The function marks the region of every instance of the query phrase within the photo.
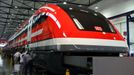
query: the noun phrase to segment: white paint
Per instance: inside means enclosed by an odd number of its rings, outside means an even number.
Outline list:
[[[43,29],[40,29],[35,32],[31,34],[31,37],[34,37],[42,33],[43,31]],[[19,40],[18,41],[17,43],[24,42],[22,41],[27,40],[27,35],[26,37]]]
[[[45,6],[44,6],[39,9],[47,9],[53,12],[55,11],[53,8]]]
[[[51,13],[47,13],[48,16],[54,20],[59,29],[61,28],[61,26],[59,22],[56,17],[52,14]]]
[[[63,36],[66,37],[67,37],[65,33],[63,31]]]
[[[55,22],[57,19],[53,14],[49,13],[47,13],[47,16],[51,17]]]
[[[59,29],[61,28],[61,26],[58,20],[55,21]]]
[[[54,39],[46,40],[38,42],[30,44],[30,47],[38,47],[42,46],[57,45],[91,45],[104,46],[108,46],[123,47],[127,47],[127,45],[125,41],[110,40],[100,39],[95,39],[81,38],[56,38]],[[36,44],[38,43],[38,45]]]
[[[27,40],[27,37],[23,38],[21,40],[22,43],[24,40]]]
[[[40,29],[35,32],[31,34],[31,38],[32,37],[36,36],[42,33],[43,31],[43,29]]]
[[[84,28],[79,21],[75,18],[73,18],[74,21],[79,29],[84,29]]]
[[[45,14],[50,17],[54,20],[58,27],[58,28],[62,28],[61,27],[60,23],[54,15],[48,12]],[[51,11],[56,13],[54,9],[50,7],[44,6],[39,9],[47,9]]]

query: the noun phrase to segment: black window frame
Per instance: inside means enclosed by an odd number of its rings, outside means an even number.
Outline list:
[[[34,18],[40,15],[40,19],[39,17],[35,22],[35,23],[32,24],[32,28],[36,27],[39,23],[40,24],[45,21],[48,17],[46,14],[41,13],[35,16],[34,17]],[[41,15],[42,14],[44,15]],[[42,19],[43,19],[43,20],[42,21]]]
[[[100,32],[104,32],[106,31],[96,31],[98,30],[94,31],[96,30],[92,31],[94,30],[89,30],[79,29],[79,28],[74,21],[73,18],[74,18],[78,19],[76,17],[72,16],[73,15],[69,12],[72,10],[77,11],[77,14],[78,12],[79,14],[78,10],[79,11],[83,10],[84,12],[88,11],[90,13],[95,14],[95,13],[100,15],[108,24],[109,28],[110,28],[111,32],[106,32],[107,33],[117,33],[115,28],[114,27],[107,18],[106,18],[98,12],[94,11],[95,10],[88,9],[85,7],[81,7],[74,5],[67,4],[69,5],[58,4],[58,6],[60,6],[68,15],[72,20],[74,23],[78,30],[83,31],[87,31]],[[112,28],[112,29],[111,30],[111,28]]]

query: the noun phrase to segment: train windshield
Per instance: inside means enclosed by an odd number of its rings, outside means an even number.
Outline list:
[[[79,9],[75,7],[69,7],[61,6],[71,17],[75,23],[77,27],[81,30],[92,31],[107,32],[111,33],[115,32],[114,28],[113,27],[109,21],[103,16],[99,13],[92,10],[86,9],[80,9],[82,8]]]

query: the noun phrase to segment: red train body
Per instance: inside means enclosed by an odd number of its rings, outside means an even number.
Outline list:
[[[71,70],[73,74],[72,75],[84,74],[89,74],[89,67],[88,62],[93,62],[89,60],[89,57],[102,55],[102,56],[109,55],[116,56],[113,54],[117,54],[117,56],[121,53],[126,53],[128,52],[128,48],[126,43],[124,39],[120,34],[116,28],[103,16],[99,13],[92,10],[88,9],[87,8],[74,5],[66,4],[48,4],[43,6],[33,14],[31,18],[23,23],[22,25],[23,27],[10,38],[7,46],[8,48],[23,47],[27,48],[27,46],[30,50],[30,52],[29,52],[32,57],[32,61],[30,65],[32,66],[32,71],[36,70],[37,74],[44,75],[42,74],[54,75],[50,73],[53,73],[57,75],[65,75],[65,71],[66,67],[62,64],[66,64],[64,59],[66,58],[68,62],[72,62],[71,59],[72,61],[74,57],[75,59],[80,61],[81,65],[83,66],[87,65],[87,67],[83,69],[78,68],[77,70],[75,67],[75,70]],[[38,71],[46,71],[41,74]],[[79,62],[73,62],[74,64],[79,64]],[[30,68],[24,68],[27,70]],[[69,54],[69,57],[65,57],[68,56]]]
[[[29,20],[24,23],[24,27],[19,31],[14,34],[9,40],[8,48],[9,47],[11,48],[16,47],[20,47],[29,45],[29,48],[33,50],[51,50],[61,52],[106,52],[111,53],[109,52],[118,53],[124,53],[128,51],[127,45],[124,39],[120,34],[116,28],[104,17],[99,13],[92,10],[86,8],[73,5],[63,4],[49,4],[42,6],[40,9],[35,12]]]

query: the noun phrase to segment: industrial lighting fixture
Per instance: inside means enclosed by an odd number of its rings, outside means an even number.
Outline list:
[[[17,6],[13,7],[17,9],[19,7]]]
[[[78,7],[82,7],[82,5],[78,5]]]
[[[34,10],[32,7],[31,10]]]
[[[69,10],[70,10],[74,9],[70,7]]]
[[[10,14],[13,16],[15,14]]]
[[[96,10],[100,8],[96,6],[95,8]]]
[[[63,2],[63,4],[67,4],[67,2]]]

